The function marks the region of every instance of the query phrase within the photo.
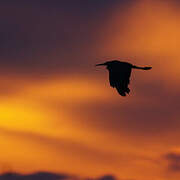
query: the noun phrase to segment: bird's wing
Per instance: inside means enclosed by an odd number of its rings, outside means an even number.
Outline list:
[[[126,94],[124,93],[129,93],[130,91],[128,87],[128,85],[130,82],[131,68],[127,68],[129,69],[117,69],[109,70],[109,78],[110,86],[115,87],[120,95],[125,96]]]

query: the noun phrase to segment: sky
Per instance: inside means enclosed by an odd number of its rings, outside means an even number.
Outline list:
[[[43,179],[44,175],[52,178],[67,179],[88,178],[100,180],[178,180],[180,176],[180,121],[180,70],[180,56],[179,52],[180,42],[180,2],[175,0],[63,0],[33,0],[29,1],[17,0],[1,0],[0,5],[0,100],[0,173],[12,172],[25,175],[18,175],[24,177],[34,177]],[[139,66],[153,66],[151,71],[142,71],[134,70],[132,73],[130,86],[131,94],[125,98],[118,95],[115,89],[111,88],[108,81],[108,71],[104,68],[98,68],[93,65],[112,59],[124,60]],[[42,171],[42,174],[35,174]]]

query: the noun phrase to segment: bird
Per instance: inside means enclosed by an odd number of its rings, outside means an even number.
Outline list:
[[[106,66],[106,67],[109,72],[109,82],[111,87],[116,88],[117,92],[122,96],[125,96],[130,93],[130,90],[128,86],[130,82],[130,78],[132,69],[149,70],[153,68],[151,67],[142,67],[136,66],[128,62],[125,62],[117,60],[110,60],[112,61],[107,61],[101,64],[97,64],[94,66]]]

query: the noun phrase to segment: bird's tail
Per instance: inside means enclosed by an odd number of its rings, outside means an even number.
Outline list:
[[[149,70],[153,68],[151,67],[140,67],[132,65],[132,68],[137,69],[145,70]]]

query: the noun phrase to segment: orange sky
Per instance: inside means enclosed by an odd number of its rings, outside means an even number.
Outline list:
[[[25,31],[21,40],[26,36],[25,43],[19,44],[18,49],[16,43],[11,47],[5,46],[0,50],[4,53],[1,57],[2,61],[1,65],[0,116],[0,169],[7,167],[14,171],[25,173],[39,171],[64,172],[84,177],[95,177],[110,173],[121,180],[131,179],[136,180],[177,180],[180,176],[180,154],[179,131],[180,125],[179,121],[180,79],[179,67],[180,67],[179,55],[180,39],[180,14],[178,2],[162,1],[146,1],[140,0],[123,6],[120,2],[103,8],[108,11],[102,15],[98,9],[94,16],[89,12],[84,17],[73,9],[70,14],[75,16],[68,17],[67,12],[58,11],[53,13],[50,7],[42,9],[38,6],[34,9],[30,6],[23,5],[27,11],[19,9],[27,16],[27,21],[37,15],[42,20],[39,25],[37,19],[28,22],[28,26],[19,27],[18,22],[25,22],[19,14],[11,19],[9,14],[2,12],[4,18],[10,24],[11,20],[16,21],[18,27]],[[133,71],[131,85],[131,95],[125,98],[120,97],[115,90],[109,87],[107,70],[95,68],[93,64],[108,60],[109,59],[124,59],[138,65],[152,65],[153,69],[147,72]],[[58,35],[63,23],[65,32],[69,32],[67,37]],[[15,35],[21,36],[21,30],[14,29]],[[19,8],[18,3],[10,8],[14,11]],[[80,25],[73,24],[73,17]],[[6,49],[12,53],[6,55]],[[47,45],[41,48],[41,43]],[[59,17],[62,21],[54,20]],[[68,37],[74,42],[67,41]],[[68,23],[72,17],[72,24]],[[28,28],[29,35],[25,33]],[[78,26],[82,32],[78,32]],[[76,35],[81,39],[76,39]]]

